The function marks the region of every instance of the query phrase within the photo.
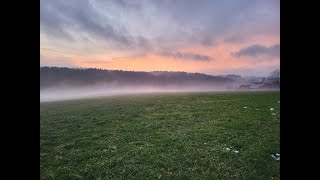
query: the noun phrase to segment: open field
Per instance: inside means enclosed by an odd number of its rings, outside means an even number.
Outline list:
[[[122,96],[113,96],[102,98],[55,102],[40,103],[40,171],[41,179],[163,179],[280,179],[280,161],[276,161],[271,157],[271,153],[280,153],[280,113],[279,92],[218,92],[216,93],[176,93],[146,94]],[[239,153],[232,151],[237,149]],[[231,147],[230,151],[225,149]],[[274,111],[269,110],[274,107]]]

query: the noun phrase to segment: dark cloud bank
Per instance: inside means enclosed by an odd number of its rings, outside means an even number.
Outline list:
[[[173,52],[168,51],[166,52],[159,53],[159,55],[167,57],[172,57],[172,58],[188,60],[203,61],[209,61],[214,60],[214,58],[209,56],[200,54],[193,53],[187,52],[189,53]]]
[[[272,46],[268,47],[262,45],[256,44],[255,44],[248,47],[241,49],[237,52],[231,53],[233,56],[237,57],[246,56],[257,57],[262,55],[270,57],[279,58],[280,56],[280,44],[276,44]]]

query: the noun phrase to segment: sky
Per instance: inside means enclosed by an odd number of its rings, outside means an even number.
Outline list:
[[[272,71],[280,68],[280,0],[40,0],[40,66],[52,66],[75,67],[138,71],[174,71],[197,72],[214,75],[229,74],[237,74],[245,76],[266,76]]]

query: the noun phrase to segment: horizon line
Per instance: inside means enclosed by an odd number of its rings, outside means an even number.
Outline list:
[[[40,64],[40,68],[46,67],[53,68],[60,68],[77,69],[95,69],[99,70],[114,71],[119,71],[136,72],[145,72],[149,73],[156,72],[180,72],[194,74],[202,74],[212,76],[221,76],[234,75],[242,77],[267,77],[265,76],[245,76],[238,74],[227,74],[213,75],[204,73],[196,72],[177,71],[171,71],[161,70],[147,71],[131,70],[114,69],[97,68],[95,67],[75,67],[59,66],[46,66],[48,65],[42,66]]]

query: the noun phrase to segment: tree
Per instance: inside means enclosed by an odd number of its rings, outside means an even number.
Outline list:
[[[274,86],[276,87],[280,87],[280,70],[278,69],[273,71],[267,76],[266,81],[270,83]]]

